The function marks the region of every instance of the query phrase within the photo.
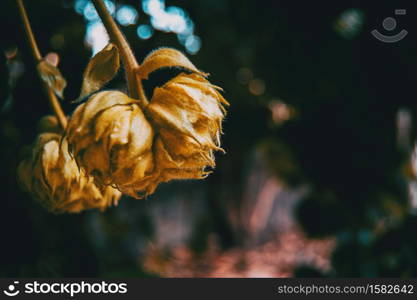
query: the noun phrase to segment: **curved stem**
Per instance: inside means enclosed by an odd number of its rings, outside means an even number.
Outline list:
[[[36,65],[42,60],[42,56],[37,45],[33,32],[31,28],[30,24],[25,7],[24,8],[23,0],[17,0],[17,4],[22,22],[31,51],[36,64]],[[62,129],[65,129],[67,125],[67,119],[57,98],[53,91],[46,85],[42,79],[41,79],[46,94],[52,108],[55,114]]]
[[[118,48],[120,52],[123,62],[125,69],[129,92],[130,96],[136,99],[140,99],[141,104],[146,104],[146,100],[140,80],[137,75],[137,70],[139,65],[135,57],[131,48],[123,34],[108,11],[103,1],[101,0],[92,0],[93,3],[109,35],[111,40]]]

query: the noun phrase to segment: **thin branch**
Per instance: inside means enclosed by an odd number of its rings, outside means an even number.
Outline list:
[[[35,61],[36,65],[42,60],[42,56],[37,45],[33,32],[31,28],[27,13],[22,0],[17,0],[17,4],[23,25],[26,35],[27,40],[29,44],[33,57]],[[41,79],[46,95],[55,114],[61,127],[65,130],[67,123],[67,119],[57,98],[52,89],[48,87],[46,83]],[[38,74],[40,76],[39,71]]]
[[[129,92],[130,96],[136,99],[139,99],[142,104],[146,104],[146,100],[140,80],[137,75],[137,70],[139,65],[129,44],[121,31],[108,11],[103,1],[101,0],[92,0],[93,3],[109,35],[111,40],[118,48],[120,52],[123,62],[125,69]]]

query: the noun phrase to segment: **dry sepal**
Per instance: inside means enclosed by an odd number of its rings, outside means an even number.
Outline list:
[[[121,195],[119,191],[111,187],[103,186],[99,187],[95,185],[92,178],[85,175],[78,167],[75,161],[69,154],[67,150],[68,147],[66,139],[62,139],[62,135],[52,132],[46,132],[39,135],[33,147],[31,155],[21,162],[18,169],[18,176],[19,180],[25,189],[30,193],[48,210],[55,213],[74,212],[79,212],[83,210],[96,208],[102,210],[117,203]],[[49,121],[54,117],[48,117]]]

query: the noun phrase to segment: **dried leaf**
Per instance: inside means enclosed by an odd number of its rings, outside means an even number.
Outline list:
[[[77,100],[74,101],[74,103],[78,103],[84,98],[88,96],[101,88],[115,76],[120,66],[120,60],[119,53],[117,48],[113,43],[109,43],[106,47],[95,55],[89,62],[84,72],[83,76],[83,80],[82,87],[80,95]]]
[[[46,60],[42,60],[42,61],[38,63],[37,68],[42,80],[46,83],[48,87],[52,89],[53,91],[58,97],[63,98],[63,92],[67,84],[66,80],[65,79],[62,75],[58,68],[54,66],[47,61]]]

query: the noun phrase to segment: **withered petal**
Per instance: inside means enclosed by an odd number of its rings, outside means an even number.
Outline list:
[[[184,54],[177,50],[172,48],[160,48],[153,51],[144,59],[137,72],[140,79],[147,79],[149,74],[154,71],[160,68],[165,67],[173,67],[177,66],[185,68],[197,73],[204,77],[208,75],[198,70]]]

